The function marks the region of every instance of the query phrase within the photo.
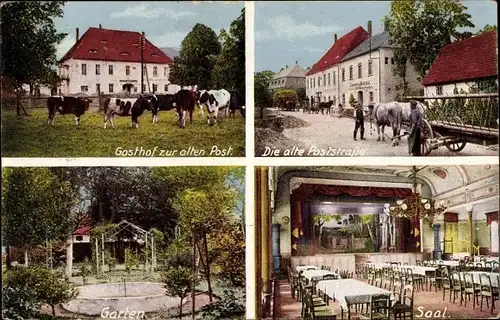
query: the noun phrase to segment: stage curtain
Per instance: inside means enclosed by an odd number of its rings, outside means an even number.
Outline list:
[[[388,198],[406,198],[412,194],[412,190],[409,188],[394,188],[372,187],[344,186],[321,185],[309,184],[302,184],[301,186],[293,191],[292,196],[296,200],[302,200],[308,198],[314,194],[330,196],[345,195],[349,195],[354,197],[373,196]]]

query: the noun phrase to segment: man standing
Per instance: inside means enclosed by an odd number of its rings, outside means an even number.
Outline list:
[[[357,136],[358,128],[360,131],[360,138],[361,140],[365,140],[364,135],[364,116],[362,108],[360,103],[358,101],[355,105],[355,127],[353,137],[355,142],[356,140],[357,142]]]
[[[415,156],[421,156],[421,141],[422,125],[423,123],[421,114],[417,107],[417,101],[411,99],[410,104],[411,111],[410,114],[410,130],[408,140],[409,153]]]

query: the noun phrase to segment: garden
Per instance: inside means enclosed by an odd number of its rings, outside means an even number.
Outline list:
[[[244,318],[245,253],[243,181],[244,169],[237,167],[172,167],[141,168],[74,167],[70,168],[3,168],[2,232],[6,255],[3,260],[3,319],[89,319],[124,316],[131,318],[163,319],[189,317],[195,319]]]

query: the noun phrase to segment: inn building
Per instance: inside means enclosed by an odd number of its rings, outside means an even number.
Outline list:
[[[291,66],[287,65],[278,72],[274,74],[272,79],[269,84],[269,90],[284,89],[294,89],[305,88],[306,77],[305,75],[307,71],[300,66],[296,60],[295,65]]]
[[[334,105],[340,104],[347,106],[351,95],[362,104],[387,102],[395,100],[400,89],[402,81],[393,71],[395,66],[394,53],[395,48],[391,41],[388,31],[384,30],[381,34],[372,35],[372,22],[368,20],[367,31],[361,25],[337,40],[337,34],[334,35],[334,44],[306,75],[306,92],[308,97],[319,97],[320,101],[333,101]],[[406,75],[408,87],[418,91],[420,87],[416,72],[408,64]]]
[[[144,92],[175,93],[180,87],[171,83],[169,77],[173,59],[145,38],[143,54],[141,56],[141,38],[145,35],[138,32],[106,29],[99,26],[99,28],[90,28],[79,38],[79,28],[76,29],[76,42],[59,62],[58,73],[62,80],[60,87],[60,94],[74,94],[83,93],[91,95],[100,92],[107,94],[120,93],[120,92],[141,93],[141,61],[145,62],[144,69],[144,80],[142,88]]]

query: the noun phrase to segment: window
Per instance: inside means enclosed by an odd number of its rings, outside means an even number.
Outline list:
[[[157,66],[154,66],[153,69],[153,76],[156,76],[154,77],[158,76],[158,70]]]
[[[368,63],[368,75],[371,76],[372,74],[372,60],[369,60]]]
[[[332,85],[331,84],[331,75],[332,74],[328,73],[328,86]]]
[[[346,81],[345,80],[345,70],[346,69],[342,68],[342,77],[341,75],[342,79],[342,82]]]
[[[318,87],[322,86],[321,85],[321,79],[319,75],[317,79],[318,79]]]
[[[129,76],[130,74],[130,66],[126,66],[125,72],[126,70],[126,75]]]
[[[142,85],[142,92],[146,92],[146,85]]]
[[[326,86],[326,74],[324,74],[323,77],[323,86]]]
[[[152,85],[153,89],[153,93],[156,93],[158,88],[157,89],[157,84],[154,84]]]
[[[345,94],[342,94],[342,104],[344,107],[345,103]]]
[[[88,92],[88,86],[81,86],[81,92]]]
[[[394,58],[391,58],[391,64],[394,65]]]
[[[336,75],[335,70],[332,75],[333,80],[333,84],[335,87],[336,83]]]
[[[83,241],[83,237],[84,236],[79,235],[75,236],[75,241]]]
[[[335,106],[336,102],[336,96],[333,96],[333,103]]]
[[[360,63],[358,63],[358,78],[362,78],[362,64]]]
[[[100,65],[98,64],[96,64],[95,69],[96,75],[100,75]]]
[[[349,66],[349,80],[353,80],[353,67],[351,66]]]
[[[96,85],[96,92],[99,93],[100,93],[100,85],[98,82]]]
[[[81,69],[82,75],[86,75],[87,73],[86,64],[82,64],[81,67]]]
[[[109,75],[113,75],[113,65],[109,65]]]
[[[330,101],[330,96],[328,96],[327,101]]]
[[[114,92],[113,89],[113,84],[109,84],[109,93],[113,93]]]
[[[388,64],[388,57],[385,57],[385,64]]]
[[[167,76],[168,68],[166,67],[164,67],[164,76]]]
[[[134,93],[137,93],[138,89],[137,87],[134,87]]]
[[[165,85],[164,86],[164,92],[168,92],[168,84],[167,84]]]
[[[373,102],[373,92],[369,92],[369,101],[372,102]]]
[[[443,86],[441,85],[437,85],[436,88],[436,95],[438,95],[438,96],[443,94]]]

